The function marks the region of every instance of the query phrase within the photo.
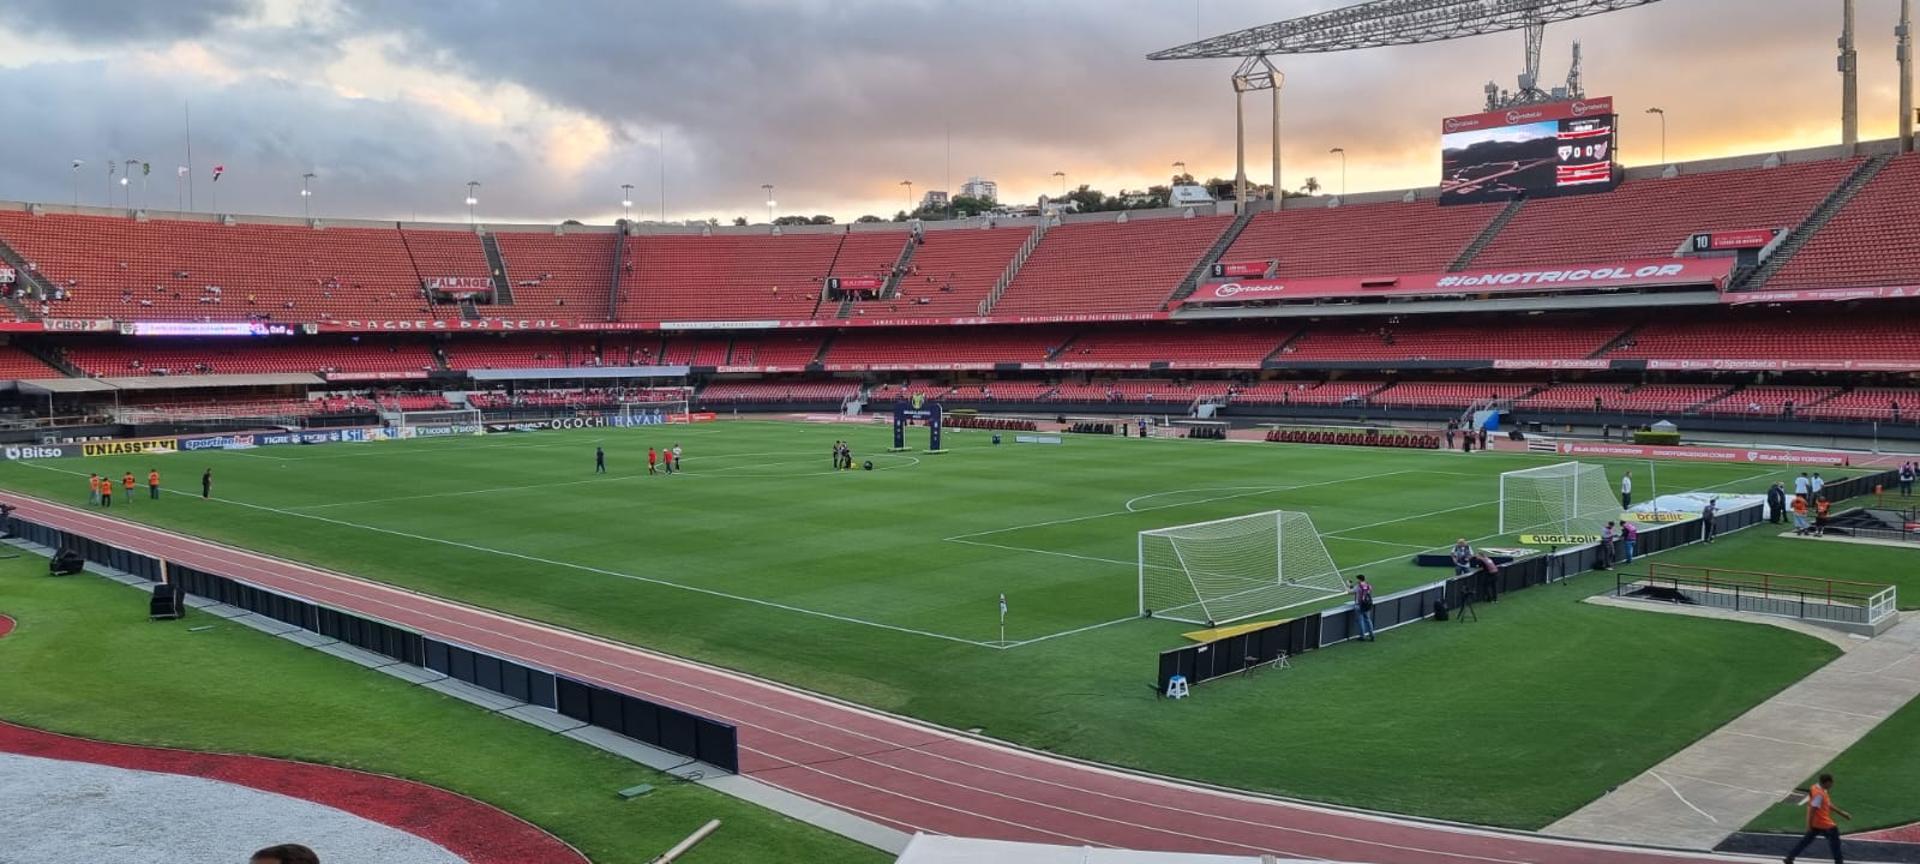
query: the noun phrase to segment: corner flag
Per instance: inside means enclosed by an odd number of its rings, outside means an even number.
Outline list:
[[[1007,596],[1003,593],[999,595],[999,610],[1001,623],[1004,625],[1008,609]]]

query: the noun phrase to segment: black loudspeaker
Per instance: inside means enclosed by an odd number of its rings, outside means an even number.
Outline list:
[[[70,549],[63,549],[50,559],[49,568],[50,575],[60,576],[77,574],[83,570],[84,560],[77,551]]]
[[[150,620],[172,620],[184,617],[184,593],[178,586],[168,583],[160,583],[155,586],[150,601]]]

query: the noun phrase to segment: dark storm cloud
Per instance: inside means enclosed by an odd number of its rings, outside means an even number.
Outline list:
[[[257,8],[256,0],[0,0],[0,19],[14,30],[63,37],[83,44],[105,44],[196,37],[210,32],[226,21],[245,16]]]

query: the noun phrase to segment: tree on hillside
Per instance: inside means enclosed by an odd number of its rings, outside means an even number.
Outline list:
[[[859,216],[855,221],[863,224],[878,223],[886,221],[880,217],[870,214]]]
[[[732,223],[736,227],[745,227],[749,224],[747,219],[744,217],[735,217]]]

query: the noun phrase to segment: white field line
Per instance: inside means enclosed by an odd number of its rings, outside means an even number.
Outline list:
[[[993,643],[889,624],[690,585],[659,578],[627,573],[436,537],[369,525],[214,496],[211,500],[240,507],[446,546],[540,564],[636,581],[805,615],[986,648],[1000,647]],[[79,472],[26,462],[29,467],[80,477]],[[171,494],[190,498],[195,497],[191,492],[164,490]]]

